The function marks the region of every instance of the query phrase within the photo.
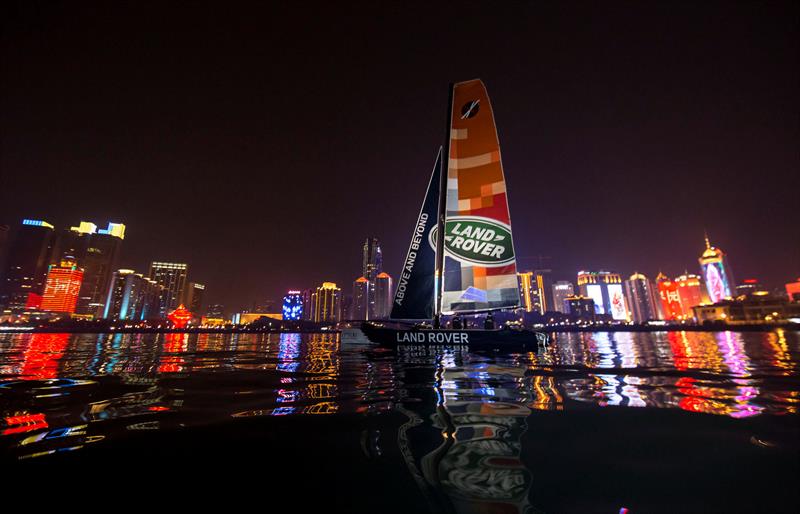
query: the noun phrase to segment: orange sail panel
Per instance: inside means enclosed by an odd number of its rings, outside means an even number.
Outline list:
[[[493,113],[486,89],[479,79],[454,84],[450,126],[450,144],[447,167],[448,172],[446,202],[444,278],[442,304],[442,313],[470,312],[517,307],[520,303],[516,267],[505,181]]]

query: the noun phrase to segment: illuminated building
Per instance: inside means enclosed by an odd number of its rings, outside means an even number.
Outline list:
[[[627,301],[632,317],[632,320],[637,323],[643,323],[651,320],[655,320],[659,319],[657,307],[658,300],[656,290],[652,282],[645,275],[638,273],[634,273],[629,279],[624,282],[624,288]]]
[[[526,272],[521,272],[517,273],[520,292],[521,306],[525,312],[532,312],[534,309],[533,293],[532,289],[533,279],[533,272],[530,271]]]
[[[378,274],[382,272],[382,253],[378,239],[373,237],[374,238],[367,238],[362,249],[362,274],[368,281],[372,282]]]
[[[188,271],[188,265],[184,263],[156,262],[151,262],[148,277],[153,280],[164,288],[162,296],[160,309],[161,313],[161,317],[165,317],[167,313],[175,309],[179,303],[184,290]]]
[[[247,312],[240,313],[233,314],[233,323],[239,325],[247,325],[263,319],[280,321],[282,318],[282,313],[269,313]]]
[[[785,284],[785,288],[787,293],[787,295],[790,301],[800,301],[800,277],[794,282]]]
[[[106,319],[120,319],[121,310],[127,282],[128,275],[135,274],[134,270],[126,269],[119,269],[112,274],[108,292],[104,305],[104,311],[102,317]]]
[[[565,314],[569,312],[567,307],[564,302],[565,302],[566,298],[574,295],[573,283],[566,281],[557,281],[552,285],[553,307],[554,310]]]
[[[531,271],[518,273],[518,280],[522,305],[526,312],[536,312],[543,315],[546,311],[552,311],[554,306],[550,292],[552,287],[549,276],[550,270],[537,270],[532,272]]]
[[[84,276],[76,312],[94,317],[101,317],[106,309],[104,305],[113,273],[117,266],[125,233],[125,225],[118,223],[109,223],[106,229],[98,229],[94,223],[81,221],[77,227],[72,227],[67,231],[59,235],[56,251],[56,259],[70,254],[75,258],[78,266],[84,269]]]
[[[621,278],[619,274],[606,271],[580,271],[578,274],[577,284],[579,288],[580,295],[594,300],[596,314],[609,314],[615,320],[628,320],[628,314],[622,289]]]
[[[216,319],[225,317],[224,310],[224,306],[219,304],[214,304],[209,307],[207,313],[207,317]]]
[[[52,250],[54,227],[45,221],[25,219],[10,242],[9,251],[2,283],[0,287],[0,304],[10,309],[24,309],[29,303],[29,299],[34,300],[34,304],[39,303],[37,299],[43,295]]]
[[[172,322],[174,328],[179,329],[185,328],[187,324],[192,320],[193,314],[188,310],[187,310],[183,304],[179,304],[178,308],[168,314],[168,318],[170,322]]]
[[[41,310],[71,314],[75,312],[82,281],[84,274],[82,269],[78,268],[74,260],[66,258],[58,265],[50,265],[47,276],[45,290],[42,297]]]
[[[741,284],[737,285],[735,289],[735,293],[736,297],[749,295],[759,291],[762,291],[763,289],[760,283],[755,279],[744,279]]]
[[[312,300],[314,305],[313,309],[314,313],[314,317],[313,321],[323,323],[337,323],[341,318],[341,290],[334,282],[323,282],[322,286],[317,287],[313,294]]]
[[[676,278],[675,282],[680,301],[681,309],[681,319],[690,319],[694,317],[692,308],[703,303],[703,288],[701,278],[697,275],[687,273]]]
[[[184,294],[183,304],[193,313],[200,313],[202,308],[203,299],[205,291],[205,285],[195,282],[188,282]]]
[[[282,319],[285,320],[295,321],[303,319],[303,301],[301,291],[288,291],[283,299],[282,310]]]
[[[388,319],[391,312],[393,293],[391,276],[384,272],[380,272],[375,278],[374,295],[374,311],[370,319]]]
[[[113,274],[102,316],[106,319],[112,319],[138,321],[160,318],[160,304],[163,291],[163,287],[152,280],[131,270],[120,269]]]
[[[716,303],[727,298],[732,298],[735,284],[730,267],[728,263],[726,254],[721,249],[711,246],[707,235],[705,238],[706,249],[698,260],[700,264],[702,277],[704,278],[707,290],[712,303]]]
[[[658,291],[661,302],[663,316],[665,320],[676,320],[683,319],[683,311],[677,289],[677,284],[660,272],[656,279]]]
[[[774,296],[764,291],[759,291],[740,300],[729,299],[710,305],[698,305],[693,310],[698,323],[715,322],[723,322],[729,324],[745,324],[780,323],[795,318],[800,318],[800,303],[788,301],[782,298]]]
[[[579,321],[584,322],[595,321],[596,307],[593,299],[591,298],[580,296],[568,296],[564,301],[567,312],[571,317],[575,318]]]
[[[353,292],[352,311],[350,318],[354,320],[365,320],[369,319],[369,297],[370,285],[368,280],[362,276],[355,280],[353,286]]]

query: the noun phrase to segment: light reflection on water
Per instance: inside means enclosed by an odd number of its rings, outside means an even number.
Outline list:
[[[506,499],[518,497],[529,481],[519,461],[519,438],[525,430],[525,419],[531,412],[616,407],[673,409],[738,418],[797,413],[800,342],[798,334],[779,331],[766,333],[692,332],[555,334],[551,345],[540,353],[480,354],[454,349],[406,347],[393,351],[340,341],[338,334],[159,334],[0,334],[0,446],[11,457],[22,458],[75,450],[126,431],[154,431],[176,425],[189,426],[223,422],[232,418],[301,415],[372,414],[396,410],[439,432],[450,444],[437,472],[443,472],[451,458],[463,463],[472,459],[491,463],[479,469],[493,469],[496,482],[477,485],[478,477],[450,470],[450,487],[465,491],[478,486],[500,494],[497,484],[504,483]],[[426,476],[424,463],[415,473]]]

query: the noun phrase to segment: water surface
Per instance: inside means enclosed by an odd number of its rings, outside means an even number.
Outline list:
[[[214,498],[227,502],[288,501],[297,510],[315,509],[336,512],[620,512],[793,512],[798,506],[800,373],[800,338],[796,332],[777,331],[768,333],[698,332],[555,334],[551,346],[536,353],[476,353],[449,348],[405,347],[395,351],[340,339],[338,334],[0,334],[0,464],[7,485],[42,483],[52,493],[36,500],[70,505],[76,491],[107,497],[119,505],[142,502],[155,493],[179,494],[182,507]]]

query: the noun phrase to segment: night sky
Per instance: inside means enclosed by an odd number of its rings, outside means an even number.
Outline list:
[[[559,278],[574,279],[578,269],[610,269],[624,274],[697,272],[704,231],[728,254],[736,279],[755,277],[774,288],[800,275],[800,109],[798,3],[648,4],[642,2],[544,5],[509,2],[346,4],[270,7],[265,4],[133,2],[42,4],[23,2],[3,12],[0,99],[0,223],[15,225],[24,217],[46,219],[60,228],[85,220],[125,222],[128,230],[121,265],[145,272],[151,259],[189,262],[190,279],[207,284],[207,300],[233,309],[332,279],[349,292],[359,274],[361,244],[368,234],[381,238],[387,272],[397,276],[445,126],[448,82],[482,78],[492,99],[503,155],[519,268],[551,267]]]

